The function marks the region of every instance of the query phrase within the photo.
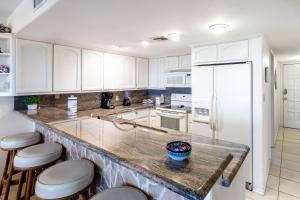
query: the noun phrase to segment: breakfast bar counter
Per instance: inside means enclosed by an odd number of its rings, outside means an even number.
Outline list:
[[[66,149],[68,159],[76,159],[85,158],[89,159],[95,163],[99,172],[99,177],[95,179],[98,191],[108,188],[123,185],[131,185],[140,189],[146,193],[150,199],[204,199],[210,192],[216,184],[230,183],[238,172],[249,150],[248,146],[217,140],[211,139],[192,134],[184,134],[180,132],[174,131],[163,132],[139,127],[129,131],[122,131],[115,127],[112,122],[100,119],[85,116],[72,119],[45,122],[36,115],[25,115],[34,120],[36,126],[36,130],[42,134],[46,143],[57,142],[63,144]],[[187,160],[179,162],[171,160],[168,156],[166,150],[166,144],[171,141],[177,141],[177,140],[189,142],[192,146],[192,151],[190,156]],[[235,165],[231,166],[229,165],[233,160]]]

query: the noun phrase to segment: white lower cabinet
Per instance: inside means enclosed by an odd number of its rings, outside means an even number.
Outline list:
[[[163,58],[156,58],[154,59],[150,59],[149,62],[149,88],[152,89],[164,89],[165,87],[165,59]]]
[[[86,50],[82,50],[82,90],[85,91],[89,91],[102,90],[103,88],[103,53],[98,52],[96,51]]]
[[[66,46],[54,45],[54,53],[53,80],[54,78],[53,90],[56,92],[63,92],[80,91],[81,87],[81,49],[79,48],[68,47]]]
[[[108,90],[111,89],[130,89],[135,88],[135,59],[132,57],[118,55],[105,53],[104,56],[104,89]]]
[[[136,61],[136,88],[140,89],[143,88],[148,88],[149,84],[149,72],[148,74],[149,68],[149,63],[148,59],[141,58],[137,58]]]
[[[46,43],[31,41],[27,40],[17,39],[16,43],[17,47],[16,58],[16,93],[44,93],[52,91],[52,57],[53,45]]]

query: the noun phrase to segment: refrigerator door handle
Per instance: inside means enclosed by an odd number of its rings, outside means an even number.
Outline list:
[[[213,130],[214,130],[214,124],[213,119],[214,121],[214,115],[213,117],[214,110],[213,112],[214,108],[213,109],[214,105],[214,95],[212,95],[211,100],[210,108],[209,119],[210,129]]]
[[[214,111],[213,117],[214,117],[213,119],[214,123],[213,121],[214,127],[214,131],[218,130],[217,129],[218,120],[217,117],[217,96],[215,93],[214,98],[214,108],[213,112]]]

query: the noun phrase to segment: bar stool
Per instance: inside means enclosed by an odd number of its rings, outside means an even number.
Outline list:
[[[90,200],[147,200],[147,198],[144,193],[137,189],[132,187],[124,186],[123,187],[119,187],[113,188],[108,189],[90,198]]]
[[[0,196],[2,193],[2,191],[5,184],[5,188],[3,200],[7,200],[8,198],[11,183],[15,183],[16,182],[12,181],[12,176],[17,173],[13,166],[13,161],[15,156],[17,152],[17,150],[36,144],[40,141],[41,137],[39,133],[35,132],[26,132],[28,133],[24,133],[7,136],[1,139],[0,144],[0,148],[4,151],[8,151],[2,178],[0,184]]]
[[[21,199],[22,188],[24,181],[24,177],[26,172],[26,179],[25,200],[29,200],[33,193],[34,188],[33,185],[38,174],[44,169],[55,163],[61,156],[63,151],[62,145],[55,143],[51,144],[40,144],[28,147],[22,150],[17,153],[14,159],[14,168],[21,171],[21,177],[20,175],[19,185],[17,193],[17,200]]]
[[[87,160],[70,160],[55,165],[51,167],[42,172],[38,177],[36,182],[35,191],[36,196],[41,199],[70,199],[81,195],[84,200],[88,198],[86,194],[94,178],[94,165],[91,161]]]

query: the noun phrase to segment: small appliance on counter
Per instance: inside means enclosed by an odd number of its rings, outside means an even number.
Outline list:
[[[153,105],[154,104],[154,100],[151,98],[146,98],[148,99],[143,99],[142,103],[146,105]]]
[[[131,104],[131,102],[130,97],[124,97],[123,102],[123,106],[130,106]]]
[[[72,95],[73,96],[68,97],[68,101],[67,105],[68,111],[68,115],[76,115],[77,111],[77,97],[76,97]]]
[[[109,109],[113,109],[116,107],[113,104],[113,100],[112,102],[113,97],[113,93],[109,92],[105,92],[101,93],[101,105],[100,107],[102,108]]]

